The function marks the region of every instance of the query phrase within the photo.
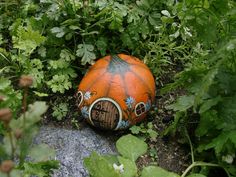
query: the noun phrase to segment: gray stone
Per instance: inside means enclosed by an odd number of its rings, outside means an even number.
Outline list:
[[[80,130],[72,130],[60,128],[49,126],[42,126],[39,133],[35,139],[35,144],[41,143],[45,143],[56,150],[56,160],[60,160],[60,168],[54,172],[53,177],[82,177],[89,176],[83,164],[83,159],[88,156],[89,156],[92,151],[95,151],[101,154],[107,153],[112,154],[116,154],[115,147],[115,140],[109,136],[106,136],[98,133],[89,127],[86,127]]]

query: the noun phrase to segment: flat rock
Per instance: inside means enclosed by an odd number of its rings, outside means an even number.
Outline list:
[[[35,144],[41,143],[45,143],[56,150],[56,160],[60,160],[60,168],[54,172],[53,177],[83,177],[88,176],[88,173],[83,165],[83,159],[88,156],[89,156],[92,151],[95,151],[101,154],[109,153],[110,154],[116,154],[115,145],[115,139],[110,136],[105,135],[96,131],[89,127],[85,127],[80,130],[73,130],[44,125],[40,129],[39,133],[35,139]]]

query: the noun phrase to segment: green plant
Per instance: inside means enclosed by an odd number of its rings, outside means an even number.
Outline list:
[[[75,118],[72,118],[71,122],[74,128],[75,127],[77,129],[79,129],[80,128],[79,121]],[[77,116],[78,116],[77,114],[76,118]]]
[[[3,22],[0,28],[1,43],[0,44],[0,57],[1,65],[5,68],[2,73],[6,76],[10,74],[18,78],[22,74],[32,74],[36,80],[34,87],[38,89],[38,92],[47,93],[63,93],[73,87],[77,83],[75,79],[77,75],[85,72],[88,65],[94,63],[95,59],[110,53],[126,53],[138,56],[143,59],[151,68],[157,77],[161,74],[166,66],[178,60],[183,60],[189,51],[188,43],[178,43],[179,38],[188,39],[187,32],[182,32],[185,26],[179,27],[178,21],[173,14],[165,10],[175,4],[171,1],[140,0],[136,2],[130,0],[122,1],[76,1],[70,0],[54,1],[43,0],[40,4],[34,0],[21,0],[12,3],[5,1],[0,8],[0,18]],[[173,35],[178,30],[180,35]]]
[[[136,125],[132,126],[129,130],[132,132],[130,133],[137,135],[142,136],[146,139],[149,138],[153,140],[155,140],[156,139],[158,135],[157,130],[156,132],[153,128],[153,124],[152,122],[148,122],[146,126],[144,123],[139,124],[141,125]]]
[[[194,173],[188,174],[191,169],[197,166],[203,166],[220,167],[219,165],[215,164],[198,161],[193,161],[191,165],[185,170],[181,176],[175,173],[167,171],[164,169],[157,166],[147,166],[139,171],[136,166],[135,161],[142,155],[147,152],[147,144],[133,135],[129,134],[130,135],[125,135],[120,138],[116,143],[116,148],[120,155],[98,155],[95,151],[88,157],[84,159],[84,163],[90,173],[91,177],[113,177],[111,176],[120,177],[132,177],[136,176],[145,177],[161,177],[165,176],[172,177],[206,177],[205,175]],[[192,150],[192,156],[194,160],[193,154]]]
[[[176,102],[167,107],[175,111],[175,120],[171,126],[167,129],[165,133],[179,131],[186,137],[187,133],[182,131],[187,128],[192,135],[191,137],[195,151],[193,152],[197,159],[210,161],[223,167],[227,172],[227,176],[236,176],[235,166],[236,136],[236,126],[235,118],[236,114],[235,93],[235,84],[236,64],[235,60],[236,54],[236,38],[235,33],[236,25],[234,21],[236,17],[235,12],[235,1],[225,0],[223,1],[202,1],[180,2],[176,8],[181,10],[185,9],[183,13],[179,12],[178,16],[183,23],[188,23],[194,31],[194,35],[198,41],[194,51],[200,55],[189,64],[184,70],[176,76],[176,81],[168,85],[163,89],[163,93],[172,89],[181,88],[185,88],[186,94],[179,97]],[[196,129],[188,122],[197,122]],[[209,160],[209,154],[212,154],[212,158]],[[207,30],[212,32],[206,34]]]
[[[53,111],[52,116],[56,118],[57,120],[61,120],[67,115],[68,111],[68,104],[64,103],[59,103],[61,104],[55,105],[52,107]]]
[[[27,105],[27,99],[28,89],[32,84],[32,77],[26,76],[22,76],[18,85],[23,88],[24,92],[22,100],[22,114],[13,114],[11,108],[4,107],[0,109],[0,122],[4,125],[4,129],[3,133],[4,135],[3,140],[0,144],[0,153],[1,159],[0,172],[1,176],[27,176],[35,175],[43,177],[48,176],[52,173],[52,169],[58,168],[58,162],[54,160],[50,160],[55,156],[54,150],[49,148],[46,144],[32,145],[33,139],[37,132],[38,131],[37,124],[40,120],[43,113],[44,114],[47,109],[45,102],[36,102],[28,106]],[[0,102],[4,104],[5,100],[0,100]],[[31,159],[30,161],[26,160],[26,157]],[[16,120],[12,118],[16,116]],[[13,162],[17,159],[17,163]]]

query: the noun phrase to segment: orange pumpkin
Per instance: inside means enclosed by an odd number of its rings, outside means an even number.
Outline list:
[[[78,87],[77,98],[77,105],[85,119],[94,126],[103,129],[108,129],[113,130],[124,129],[139,122],[144,119],[151,106],[154,102],[155,92],[155,84],[153,76],[147,66],[137,58],[123,54],[119,54],[117,55],[107,56],[100,59],[91,67],[82,80]]]

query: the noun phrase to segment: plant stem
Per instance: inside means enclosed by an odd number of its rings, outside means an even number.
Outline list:
[[[193,146],[191,140],[187,131],[186,126],[185,129],[185,133],[189,143],[191,152],[191,159],[193,164],[195,160],[194,161],[194,157]]]
[[[201,162],[199,162],[195,161],[197,162],[193,162],[184,172],[181,176],[181,177],[185,177],[191,169],[197,166],[209,166],[216,167],[220,167],[220,165],[211,163]]]
[[[13,143],[13,139],[12,134],[9,130],[9,136],[11,147],[11,154],[13,160],[14,158],[15,148]]]
[[[25,112],[26,114],[27,104],[27,99],[28,91],[28,87],[27,87],[25,88],[24,89],[24,93],[22,102],[23,114],[23,130],[25,128],[25,124],[26,120],[24,119],[26,119]]]
[[[9,136],[10,143],[11,147],[11,155],[12,161],[14,159],[15,147],[14,146],[12,134],[11,130],[8,123],[7,125],[6,123],[6,129]]]

